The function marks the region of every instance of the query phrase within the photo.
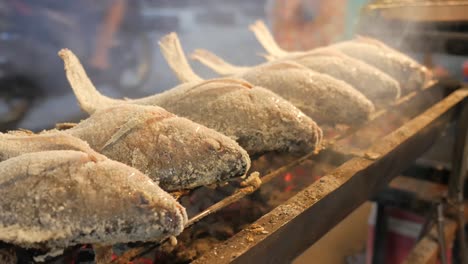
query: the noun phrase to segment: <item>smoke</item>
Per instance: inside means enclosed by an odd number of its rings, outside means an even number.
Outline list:
[[[384,15],[382,10],[378,9],[374,9],[367,6],[362,9],[360,13],[360,17],[357,28],[357,33],[360,34],[370,36],[381,40],[393,47],[397,49],[404,49],[408,50],[413,45],[407,42],[407,38],[418,29],[418,25],[407,20],[404,20],[389,18]]]

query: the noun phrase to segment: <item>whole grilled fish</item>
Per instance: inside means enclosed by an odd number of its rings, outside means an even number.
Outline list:
[[[287,59],[298,63],[310,69],[320,73],[326,74],[349,84],[370,99],[375,105],[382,106],[389,105],[400,97],[401,91],[399,83],[393,78],[374,67],[364,62],[348,56],[340,52],[323,50],[323,52],[312,52],[304,55],[287,57]]]
[[[366,38],[356,38],[356,39],[335,44],[330,46],[330,48],[336,49],[350,56],[363,61],[385,72],[400,82],[401,87],[407,91],[422,88],[431,77],[429,72],[426,68],[407,56],[389,47],[382,43],[372,39]]]
[[[358,125],[368,120],[371,114],[374,110],[374,105],[365,96],[348,84],[332,77],[309,69],[297,63],[288,60],[280,61],[275,61],[250,67],[239,67],[229,64],[219,57],[209,51],[198,49],[192,55],[193,58],[201,62],[217,72],[221,74],[232,75],[236,77],[244,79],[252,83],[266,88],[278,94],[289,101],[310,117],[315,120],[320,124],[339,124]]]
[[[374,111],[374,105],[362,94],[343,81],[338,80],[327,75],[314,72],[303,66],[296,63],[288,62],[272,62],[255,67],[239,76],[255,84],[265,87],[287,99],[307,115],[315,120],[320,124],[336,124],[359,125],[369,120],[371,115]]]
[[[137,170],[118,162],[107,159],[101,155],[97,156],[77,151],[45,151],[25,154],[0,162],[0,240],[27,248],[36,248],[61,249],[78,244],[92,244],[97,243],[103,245],[141,241],[157,241],[172,235],[179,235],[187,221],[185,209],[146,176]]]

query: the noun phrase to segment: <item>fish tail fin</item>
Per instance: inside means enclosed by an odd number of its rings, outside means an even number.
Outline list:
[[[179,81],[183,82],[202,81],[203,79],[195,73],[188,62],[188,61],[181,46],[180,41],[176,33],[173,32],[163,37],[159,42],[160,49],[166,61],[179,80]]]
[[[94,113],[97,109],[112,105],[119,101],[114,99],[109,98],[101,94],[95,87],[87,75],[85,70],[79,60],[73,52],[68,49],[61,49],[58,54],[64,62],[65,73],[68,80],[82,110],[90,114]]]
[[[257,55],[263,58],[267,61],[270,62],[278,59],[270,54],[262,53],[258,53]]]
[[[244,67],[235,66],[227,62],[220,57],[209,51],[202,49],[196,49],[191,55],[191,59],[198,61],[220,75],[231,75],[243,71]]]
[[[249,28],[255,35],[257,39],[266,51],[272,56],[276,58],[283,57],[289,54],[288,53],[288,52],[284,50],[278,45],[273,36],[265,24],[262,20],[257,20],[257,21],[249,26]]]

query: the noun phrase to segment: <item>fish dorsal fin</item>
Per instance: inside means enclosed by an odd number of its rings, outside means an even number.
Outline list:
[[[255,35],[257,39],[266,51],[272,56],[276,58],[284,57],[285,56],[289,55],[289,53],[281,48],[274,39],[273,35],[271,33],[265,24],[262,20],[257,20],[257,21],[249,26],[249,28]]]
[[[9,135],[22,136],[35,135],[35,133],[33,131],[21,128],[18,128],[20,129],[8,131],[5,135]]]
[[[192,88],[192,89],[197,87],[211,83],[220,83],[233,84],[238,85],[244,87],[248,89],[252,89],[254,86],[248,82],[244,80],[232,78],[214,78],[216,79],[212,79],[204,81],[197,85],[193,87]]]
[[[209,51],[202,49],[196,49],[191,55],[191,59],[195,60],[199,62],[221,75],[231,75],[240,73],[249,68],[243,67],[233,65],[227,62],[223,59],[215,54]]]
[[[346,55],[342,52],[336,49],[328,47],[320,47],[322,48],[317,48],[304,53],[299,55],[293,56],[292,57],[296,59],[300,59],[312,56],[328,56],[335,57],[348,58],[350,57]]]
[[[264,69],[272,70],[276,70],[295,69],[309,69],[297,63],[290,61],[277,61],[279,62],[274,61],[276,62],[267,63],[262,66]]]
[[[195,73],[189,64],[187,59],[181,46],[180,41],[176,33],[172,32],[162,38],[159,42],[160,49],[166,61],[181,83],[189,82],[202,81],[203,79]]]
[[[59,130],[66,130],[74,127],[78,125],[77,123],[67,122],[63,123],[57,123],[55,126],[56,129]]]
[[[359,35],[355,37],[355,40],[362,43],[372,44],[373,45],[381,48],[388,49],[388,46],[382,42],[374,38],[367,37]]]

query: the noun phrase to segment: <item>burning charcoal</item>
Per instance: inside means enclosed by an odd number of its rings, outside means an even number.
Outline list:
[[[0,263],[5,264],[17,264],[18,262],[15,250],[12,248],[0,248]]]
[[[67,76],[83,110],[92,113],[99,109],[118,104],[158,105],[178,115],[216,130],[236,140],[251,155],[257,155],[271,151],[303,152],[318,149],[322,138],[322,131],[313,121],[288,102],[270,91],[259,87],[254,87],[245,81],[234,79],[217,79],[204,81],[194,74],[180,48],[176,34],[170,34],[161,41],[161,47],[169,63],[181,80],[190,81],[160,94],[136,100],[119,100],[108,98],[100,94],[91,83],[77,58],[69,50],[62,50],[59,55],[64,59]]]
[[[78,244],[93,244],[108,245],[138,241],[155,241],[181,233],[187,221],[185,209],[146,176],[133,168],[107,158],[77,151],[46,151],[25,154],[0,162],[0,212],[0,240],[26,248],[46,248],[56,250]]]
[[[250,160],[247,153],[233,140],[215,131],[193,122],[187,119],[176,116],[158,107],[133,105],[117,105],[97,112],[74,127],[63,132],[53,131],[38,135],[0,135],[0,144],[1,148],[0,155],[6,158],[27,152],[62,149],[75,150],[89,150],[89,146],[78,138],[88,142],[93,149],[114,160],[124,163],[144,172],[159,184],[164,190],[173,190],[186,189],[229,180],[233,178],[245,175],[250,166]]]

